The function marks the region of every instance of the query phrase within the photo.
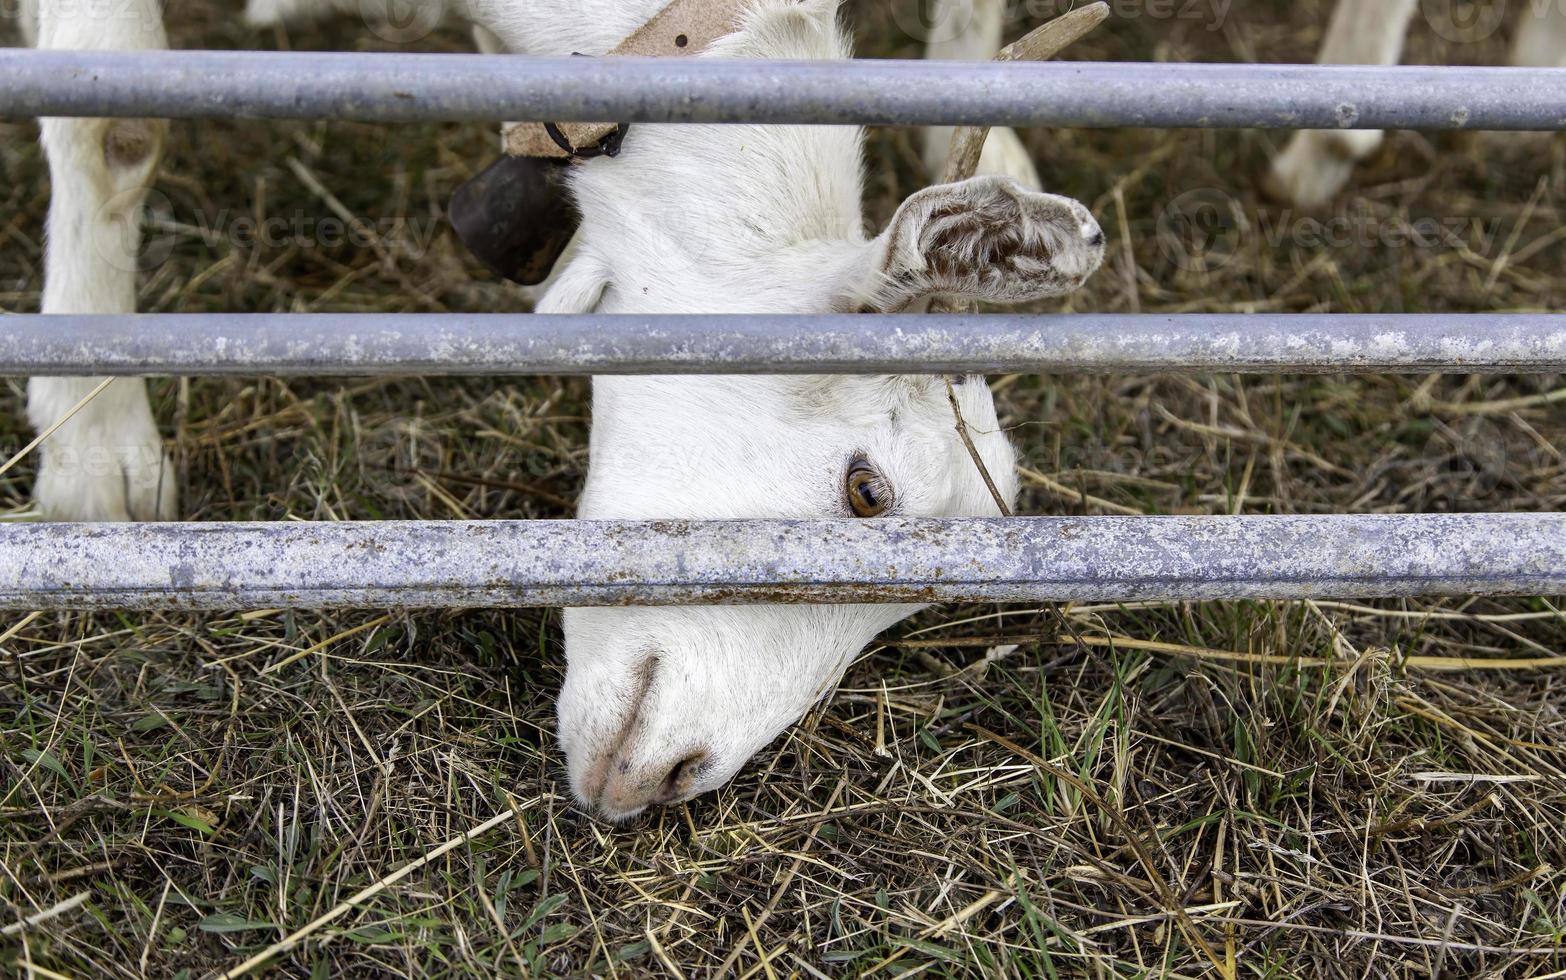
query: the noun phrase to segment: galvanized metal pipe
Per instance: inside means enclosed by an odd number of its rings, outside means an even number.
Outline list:
[[[1566,69],[1099,63],[999,63],[907,61],[777,62],[696,59],[548,58],[490,55],[179,51],[77,51],[0,49],[0,116],[288,117],[400,122],[419,120],[492,120],[866,124],[981,124],[1060,127],[1357,128],[1552,130],[1566,128]]]
[[[1091,601],[1342,598],[1469,594],[1566,594],[1566,514],[1426,516],[915,519],[721,522],[443,522],[300,524],[0,525],[0,608],[17,610],[110,608],[224,610],[263,607],[428,607],[819,603],[918,603],[938,601]]]
[[[1369,372],[1550,372],[1566,370],[1566,315],[1523,314],[1347,315],[1236,315],[679,316],[557,316],[526,314],[170,314],[166,315],[26,315],[0,318],[0,375],[358,375],[400,373],[422,375],[792,373],[888,373]]]

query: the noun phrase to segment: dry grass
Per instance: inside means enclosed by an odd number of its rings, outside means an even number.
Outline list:
[[[570,974],[1205,976],[1230,963],[1243,976],[1531,976],[1566,968],[1566,721],[1560,668],[1438,669],[1448,657],[1517,661],[1566,653],[1566,619],[1556,601],[1159,604],[1050,610],[944,607],[906,624],[853,668],[839,692],[720,793],[616,831],[589,821],[567,799],[551,727],[561,663],[553,613],[257,614],[237,617],[52,615],[0,622],[0,894],[5,968],[31,976],[206,976],[225,970],[498,814],[516,815],[412,870],[286,952],[275,969],[294,976]],[[1297,217],[1257,203],[1255,180],[1278,136],[1255,133],[1065,132],[1031,136],[1048,181],[1104,216],[1113,257],[1076,309],[1344,311],[1559,309],[1566,276],[1559,232],[1566,196],[1564,144],[1402,134],[1366,169],[1337,213],[1353,242],[1325,247]],[[1023,512],[1269,513],[1560,509],[1566,500],[1566,414],[1541,399],[1561,378],[1016,378],[996,379],[1005,414],[1035,471]],[[178,127],[161,189],[160,262],[144,280],[145,310],[511,310],[521,301],[462,257],[439,225],[446,195],[492,151],[493,135],[475,127],[232,122]],[[291,382],[261,379],[152,386],[181,465],[187,511],[197,519],[565,516],[584,468],[588,390],[574,380]],[[1309,58],[1323,4],[1253,0],[1222,23],[1120,16],[1073,57],[1292,60]],[[36,309],[47,181],[31,125],[0,125],[0,308]],[[301,170],[387,236],[375,246],[236,240],[234,218],[328,216]],[[256,38],[223,5],[174,2],[182,46],[364,46],[350,26]],[[1172,200],[1205,188],[1238,217],[1202,233],[1209,253],[1186,262],[1157,222]],[[874,136],[872,220],[920,182],[908,132]],[[878,2],[852,8],[869,54],[916,55]],[[0,449],[25,442],[20,381],[7,382]],[[1431,218],[1451,222],[1440,240],[1409,247],[1386,233]],[[26,509],[26,467],[0,481],[0,510]],[[1498,59],[1500,40],[1445,52],[1463,63]],[[1414,57],[1443,54],[1425,35]]]

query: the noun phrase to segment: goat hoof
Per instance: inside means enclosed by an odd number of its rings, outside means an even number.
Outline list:
[[[1311,210],[1324,208],[1331,204],[1348,183],[1361,154],[1344,142],[1342,133],[1305,131],[1296,134],[1286,149],[1274,161],[1262,184],[1262,192],[1275,203]]]

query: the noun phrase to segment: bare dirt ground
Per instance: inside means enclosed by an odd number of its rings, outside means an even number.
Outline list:
[[[1058,609],[940,607],[896,629],[852,668],[837,693],[719,793],[612,830],[571,805],[554,741],[552,704],[562,669],[555,613],[51,615],[0,620],[0,963],[20,976],[212,976],[510,807],[518,814],[414,871],[274,962],[285,976],[702,975],[1209,976],[1388,977],[1553,976],[1566,965],[1565,617],[1557,600],[1162,604]],[[1281,134],[1105,131],[1028,133],[1049,186],[1091,203],[1112,241],[1108,264],[1070,310],[1415,312],[1560,309],[1566,141],[1395,133],[1330,214],[1307,216],[1263,203],[1257,180]],[[1026,452],[1025,514],[1559,511],[1566,502],[1566,417],[1560,377],[1267,378],[997,377],[1004,421]],[[516,310],[522,299],[463,255],[443,226],[443,202],[494,153],[494,132],[474,126],[223,122],[177,125],[156,197],[141,302],[145,311]],[[584,382],[556,380],[156,381],[152,385],[194,520],[566,517],[583,475],[589,406]],[[1310,61],[1326,14],[1323,1],[1121,2],[1112,22],[1069,54],[1072,59]],[[36,310],[48,182],[32,123],[0,123],[0,309]],[[234,3],[171,2],[178,46],[388,49],[355,23],[256,34],[239,26]],[[872,224],[923,182],[912,132],[876,131],[869,150]],[[848,5],[867,56],[919,55],[884,0]],[[1509,28],[1470,44],[1419,31],[1412,61],[1500,62]],[[22,380],[0,381],[0,459],[25,442]],[[31,472],[26,464],[0,480],[0,512],[26,520]],[[460,32],[440,31],[419,48],[465,49]],[[345,235],[345,214],[375,233]]]

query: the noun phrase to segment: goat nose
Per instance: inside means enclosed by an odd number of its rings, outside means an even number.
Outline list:
[[[672,763],[660,762],[637,766],[625,759],[612,763],[599,800],[600,808],[612,818],[634,815],[650,805],[675,803],[690,797],[707,759],[706,751],[686,752]]]
[[[676,802],[689,796],[706,758],[706,752],[697,752],[686,756],[674,764],[664,777],[657,792],[651,801],[658,804],[668,804]]]
[[[1096,247],[1104,243],[1104,235],[1100,223],[1086,207],[1076,202],[1076,207],[1073,209],[1078,220],[1081,234],[1090,246]]]

